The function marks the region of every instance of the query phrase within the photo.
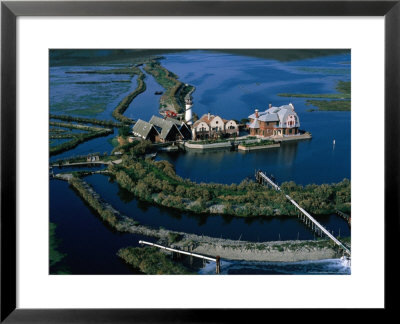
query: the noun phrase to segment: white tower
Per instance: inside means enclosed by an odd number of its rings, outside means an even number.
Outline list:
[[[188,98],[185,98],[185,120],[188,125],[191,125],[192,123],[192,101],[190,97],[186,97]]]

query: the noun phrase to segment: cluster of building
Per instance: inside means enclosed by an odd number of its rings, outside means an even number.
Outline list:
[[[212,115],[209,113],[204,115],[192,125],[192,136],[193,140],[204,139],[215,139],[224,136],[239,136],[239,127],[237,123],[233,120],[228,120],[224,119],[219,116]]]
[[[261,112],[256,109],[252,115],[248,116],[249,122],[247,126],[250,132],[250,135],[257,136],[266,137],[275,136],[294,135],[299,134],[299,130],[300,124],[299,118],[294,108],[293,104],[289,103],[288,105],[284,105],[279,107],[274,107],[270,104],[268,109]]]
[[[149,122],[144,121],[139,119],[135,124],[131,132],[136,136],[146,140],[149,140],[153,142],[161,142],[161,143],[178,141],[191,139],[191,131],[189,126],[185,122],[169,117],[167,117],[164,119],[153,115]]]
[[[180,120],[166,116],[162,118],[154,116],[147,122],[139,119],[133,127],[132,132],[135,136],[154,142],[173,142],[183,140],[192,140],[215,139],[223,137],[239,136],[239,126],[236,121],[223,119],[222,117],[210,114],[205,114],[199,119],[193,123],[191,110],[192,102],[190,98],[186,98],[186,102],[185,121]],[[268,137],[277,137],[295,135],[299,134],[300,121],[298,116],[292,103],[278,107],[274,107],[270,104],[268,109],[260,112],[257,108],[254,113],[248,116],[249,122],[246,126],[251,136]]]
[[[209,139],[218,138],[222,136],[235,136],[239,135],[239,128],[237,123],[233,120],[226,120],[218,116],[214,116],[209,113],[204,115],[191,126],[184,122],[170,117],[162,118],[153,115],[149,122],[139,119],[135,124],[132,130],[133,135],[154,142],[161,142],[161,143],[178,141],[183,140],[188,140]]]

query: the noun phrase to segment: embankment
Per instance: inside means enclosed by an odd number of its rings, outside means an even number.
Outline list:
[[[132,68],[134,72],[134,73],[138,75],[137,82],[137,86],[135,90],[127,95],[118,105],[114,110],[112,113],[112,116],[121,122],[131,124],[135,121],[129,118],[124,116],[123,114],[129,106],[130,104],[134,99],[138,95],[146,90],[146,85],[144,81],[145,75],[138,67],[134,67],[136,68]]]
[[[140,224],[131,218],[123,215],[109,204],[104,201],[85,181],[75,177],[68,179],[71,185],[79,194],[82,199],[87,203],[100,215],[101,219],[107,223],[117,231],[133,233],[157,238],[160,244],[168,245],[171,234],[178,235],[181,239],[169,246],[214,257],[218,255],[222,258],[236,260],[261,261],[275,261],[288,262],[295,261],[324,259],[337,257],[335,251],[331,246],[329,240],[303,241],[288,241],[262,242],[258,243],[245,241],[238,241],[211,237],[181,232],[176,232],[165,229],[154,229]]]

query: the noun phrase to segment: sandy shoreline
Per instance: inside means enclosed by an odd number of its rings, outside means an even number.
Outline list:
[[[317,260],[337,258],[341,256],[333,249],[328,240],[304,241],[300,240],[296,241],[277,241],[261,242],[239,241],[203,236],[181,232],[170,231],[165,229],[154,229],[141,225],[132,225],[132,219],[126,218],[118,226],[120,231],[123,231],[158,238],[158,244],[185,251],[196,253],[213,257],[219,256],[223,259],[234,260],[257,261],[292,262],[311,260]],[[168,239],[170,233],[178,233],[182,238],[177,242],[169,244]]]

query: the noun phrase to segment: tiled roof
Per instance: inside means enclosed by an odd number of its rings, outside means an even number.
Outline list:
[[[150,123],[156,127],[159,129],[157,129],[160,134],[160,138],[163,139],[165,139],[166,138],[173,127],[177,127],[172,121],[166,120],[156,116],[152,116]],[[179,129],[177,129],[178,131],[179,133]]]
[[[153,125],[147,122],[140,119],[135,123],[135,124],[132,129],[132,131],[135,135],[140,136],[144,138],[147,138],[152,128],[154,128]]]

